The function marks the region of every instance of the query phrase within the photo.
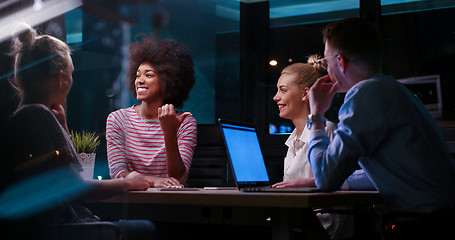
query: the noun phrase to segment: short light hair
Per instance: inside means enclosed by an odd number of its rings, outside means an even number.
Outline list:
[[[382,61],[383,41],[381,35],[374,25],[364,19],[358,18],[348,18],[329,23],[323,30],[323,42],[340,51],[339,53],[347,60],[359,60],[372,71],[380,71]]]

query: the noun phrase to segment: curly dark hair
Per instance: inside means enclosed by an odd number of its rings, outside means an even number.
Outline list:
[[[130,63],[127,75],[127,84],[132,94],[136,99],[136,94],[135,83],[137,70],[140,65],[145,62],[150,63],[157,72],[160,80],[160,85],[164,98],[164,104],[173,104],[175,108],[181,108],[185,100],[188,99],[190,92],[195,83],[195,76],[193,59],[190,53],[184,44],[171,39],[166,39],[157,43],[152,37],[142,35],[142,41],[137,41],[131,45],[130,56]]]

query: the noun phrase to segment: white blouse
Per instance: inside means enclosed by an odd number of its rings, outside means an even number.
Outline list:
[[[303,178],[312,178],[313,176],[309,162],[308,157],[308,145],[307,141],[310,131],[305,125],[305,127],[300,137],[297,140],[297,132],[295,128],[285,143],[288,147],[287,155],[284,160],[284,172],[283,181],[287,181],[292,179]],[[333,132],[337,127],[335,123],[327,121],[326,130],[331,140],[333,137]]]

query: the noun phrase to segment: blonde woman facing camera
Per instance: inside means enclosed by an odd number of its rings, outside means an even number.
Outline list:
[[[291,120],[295,128],[286,142],[288,149],[284,162],[284,171],[283,182],[276,183],[272,186],[276,188],[299,187],[315,187],[314,179],[308,159],[308,147],[307,140],[309,131],[306,127],[307,122],[307,118],[310,113],[308,92],[310,88],[318,78],[322,77],[324,72],[323,63],[318,55],[313,55],[308,58],[308,63],[295,63],[285,68],[282,72],[277,84],[277,92],[273,99],[277,104],[280,112],[279,117]],[[326,130],[329,136],[333,134],[333,130],[337,128],[333,122],[327,122]]]
[[[278,105],[280,117],[291,120],[295,128],[285,143],[288,147],[287,155],[284,160],[284,172],[283,181],[275,184],[271,187],[278,188],[301,187],[315,187],[315,180],[308,159],[308,144],[307,142],[309,131],[307,127],[307,118],[310,114],[309,101],[309,89],[315,83],[317,79],[323,76],[325,69],[323,68],[324,60],[317,55],[313,55],[308,58],[308,63],[295,63],[285,68],[282,72],[277,84],[277,92],[273,99]],[[318,218],[332,239],[338,239],[341,237],[350,237],[352,230],[352,220],[345,215],[331,214],[317,214]],[[336,129],[336,124],[328,121],[326,129],[329,136],[333,135],[333,130]],[[340,236],[340,233],[348,231],[347,235]]]
[[[311,55],[308,59],[307,63],[295,63],[285,68],[282,72],[277,84],[277,92],[273,99],[277,104],[280,112],[279,116],[283,118],[291,120],[295,128],[285,143],[289,147],[284,162],[284,170],[283,181],[275,184],[271,187],[278,188],[301,187],[315,187],[315,179],[308,158],[308,139],[310,132],[308,128],[307,119],[310,115],[309,92],[311,86],[326,73],[325,71],[327,64],[326,60],[316,55]],[[337,214],[317,214],[318,218],[332,239],[337,239],[351,237],[353,233],[353,220],[350,216]],[[342,187],[343,190],[373,190],[375,189],[371,182],[362,169],[358,169],[345,182]],[[326,132],[331,140],[333,137],[334,131],[337,127],[335,123],[326,120]]]

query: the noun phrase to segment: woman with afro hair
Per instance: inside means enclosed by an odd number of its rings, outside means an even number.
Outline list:
[[[130,54],[131,60],[127,77],[127,84],[133,95],[141,104],[112,112],[107,119],[106,133],[108,164],[111,178],[123,178],[135,170],[144,175],[151,187],[162,188],[182,187],[187,178],[197,140],[197,126],[195,118],[188,112],[177,111],[188,97],[191,90],[195,83],[194,65],[191,54],[183,44],[171,39],[155,42],[153,38],[147,36],[143,36],[142,42],[136,42],[132,44]]]

